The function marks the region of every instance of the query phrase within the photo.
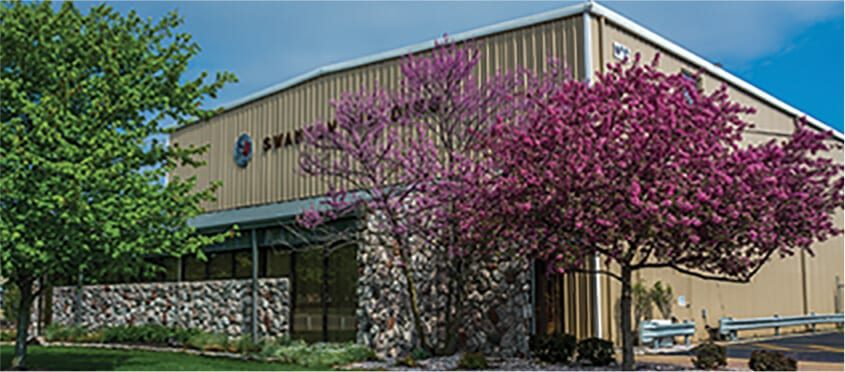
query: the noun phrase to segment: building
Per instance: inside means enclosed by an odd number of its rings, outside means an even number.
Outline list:
[[[216,232],[239,226],[241,236],[209,249],[207,263],[191,258],[162,260],[169,269],[160,283],[90,286],[77,298],[72,287],[56,288],[53,299],[54,320],[69,322],[76,315],[86,324],[157,321],[169,324],[203,327],[232,333],[289,334],[310,340],[357,340],[375,347],[380,354],[395,355],[409,342],[410,321],[397,310],[399,297],[384,296],[379,300],[372,299],[375,292],[390,293],[389,274],[375,284],[370,264],[378,264],[371,247],[334,241],[309,250],[301,246],[320,241],[318,236],[306,240],[289,230],[294,218],[326,191],[320,180],[298,176],[297,131],[318,119],[332,119],[329,101],[343,92],[373,87],[376,80],[389,89],[397,86],[400,56],[430,49],[434,42],[429,42],[323,67],[232,103],[218,117],[181,128],[171,136],[171,145],[211,145],[203,159],[208,165],[200,169],[178,168],[172,176],[196,176],[200,189],[222,180],[216,201],[205,205],[207,212],[191,221],[202,232]],[[658,52],[662,55],[660,68],[670,72],[702,70],[700,86],[708,92],[725,82],[734,100],[756,108],[755,129],[747,131],[747,142],[758,142],[790,135],[794,118],[805,114],[702,58],[601,5],[588,2],[455,35],[454,40],[476,39],[483,41],[478,72],[482,76],[518,66],[543,70],[550,55],[564,61],[578,79],[587,79],[610,63],[639,52],[648,61]],[[743,317],[841,312],[839,280],[843,277],[843,240],[841,236],[816,245],[817,256],[800,255],[768,264],[749,285],[707,282],[666,270],[645,271],[639,279],[649,284],[659,280],[672,286],[676,297],[672,312],[677,319],[696,321],[699,339],[706,337],[705,325],[716,326],[721,316]],[[513,309],[489,327],[502,330],[499,335],[475,340],[481,349],[513,353],[525,348],[507,344],[530,334],[557,331],[619,340],[617,305],[620,287],[608,277],[575,274],[549,279],[526,265],[513,286],[504,289],[509,302],[492,306]],[[84,309],[120,308],[105,316]],[[810,124],[820,129],[830,129],[826,124],[809,117]],[[842,226],[843,213],[838,211],[835,221]],[[842,149],[829,155],[841,161]],[[212,304],[215,310],[195,310]],[[329,297],[323,296],[323,285],[328,287]],[[841,133],[830,140],[843,141]],[[499,343],[491,348],[480,344]]]

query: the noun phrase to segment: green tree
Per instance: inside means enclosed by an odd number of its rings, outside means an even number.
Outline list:
[[[155,141],[181,125],[210,117],[215,112],[200,108],[204,99],[215,96],[225,83],[235,81],[231,73],[219,73],[211,80],[205,72],[193,79],[185,77],[189,62],[201,50],[188,34],[176,30],[183,20],[173,12],[156,21],[139,17],[134,11],[123,16],[104,4],[91,8],[85,15],[70,2],[64,4],[7,2],[0,7],[2,77],[0,81],[1,106],[0,153],[0,258],[4,275],[19,289],[17,334],[13,367],[23,368],[30,311],[38,292],[58,276],[73,277],[81,270],[94,276],[118,270],[135,271],[151,255],[201,254],[200,247],[223,239],[223,235],[201,236],[186,224],[188,219],[202,212],[201,202],[212,199],[215,186],[202,190],[194,190],[195,180],[174,177],[164,180],[176,165],[202,166],[195,158],[206,148],[171,146]]]
[[[655,306],[660,313],[663,319],[670,319],[672,315],[672,306],[674,298],[672,287],[669,285],[664,286],[661,281],[656,281],[651,291],[651,298]]]

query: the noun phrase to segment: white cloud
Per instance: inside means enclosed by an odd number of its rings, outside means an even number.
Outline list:
[[[837,2],[791,1],[737,1],[733,2],[715,1],[706,2],[680,1],[667,2],[639,1],[617,1],[603,3],[652,30],[712,60],[726,63],[743,64],[751,60],[780,52],[790,45],[789,39],[793,37],[811,24],[843,16],[842,4]]]

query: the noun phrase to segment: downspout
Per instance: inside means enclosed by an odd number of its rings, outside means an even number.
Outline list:
[[[590,15],[591,9],[593,5],[593,1],[588,1],[585,6],[582,15],[584,29],[583,30],[584,79],[588,84],[592,84],[593,77],[592,64],[592,41]],[[602,328],[601,291],[601,281],[598,271],[600,268],[600,259],[597,253],[593,256],[593,266],[595,271],[593,275],[594,296],[593,301],[593,322],[594,336],[601,338],[603,333]]]
[[[257,293],[258,289],[258,255],[256,229],[251,229],[252,255],[252,269],[251,292],[252,301],[251,306],[251,337],[253,342],[258,342],[257,317],[257,301],[258,297]]]

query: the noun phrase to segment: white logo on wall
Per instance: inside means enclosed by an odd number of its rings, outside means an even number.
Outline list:
[[[622,44],[617,42],[613,42],[613,55],[615,59],[620,60],[624,60],[630,57],[631,52],[629,48]]]

